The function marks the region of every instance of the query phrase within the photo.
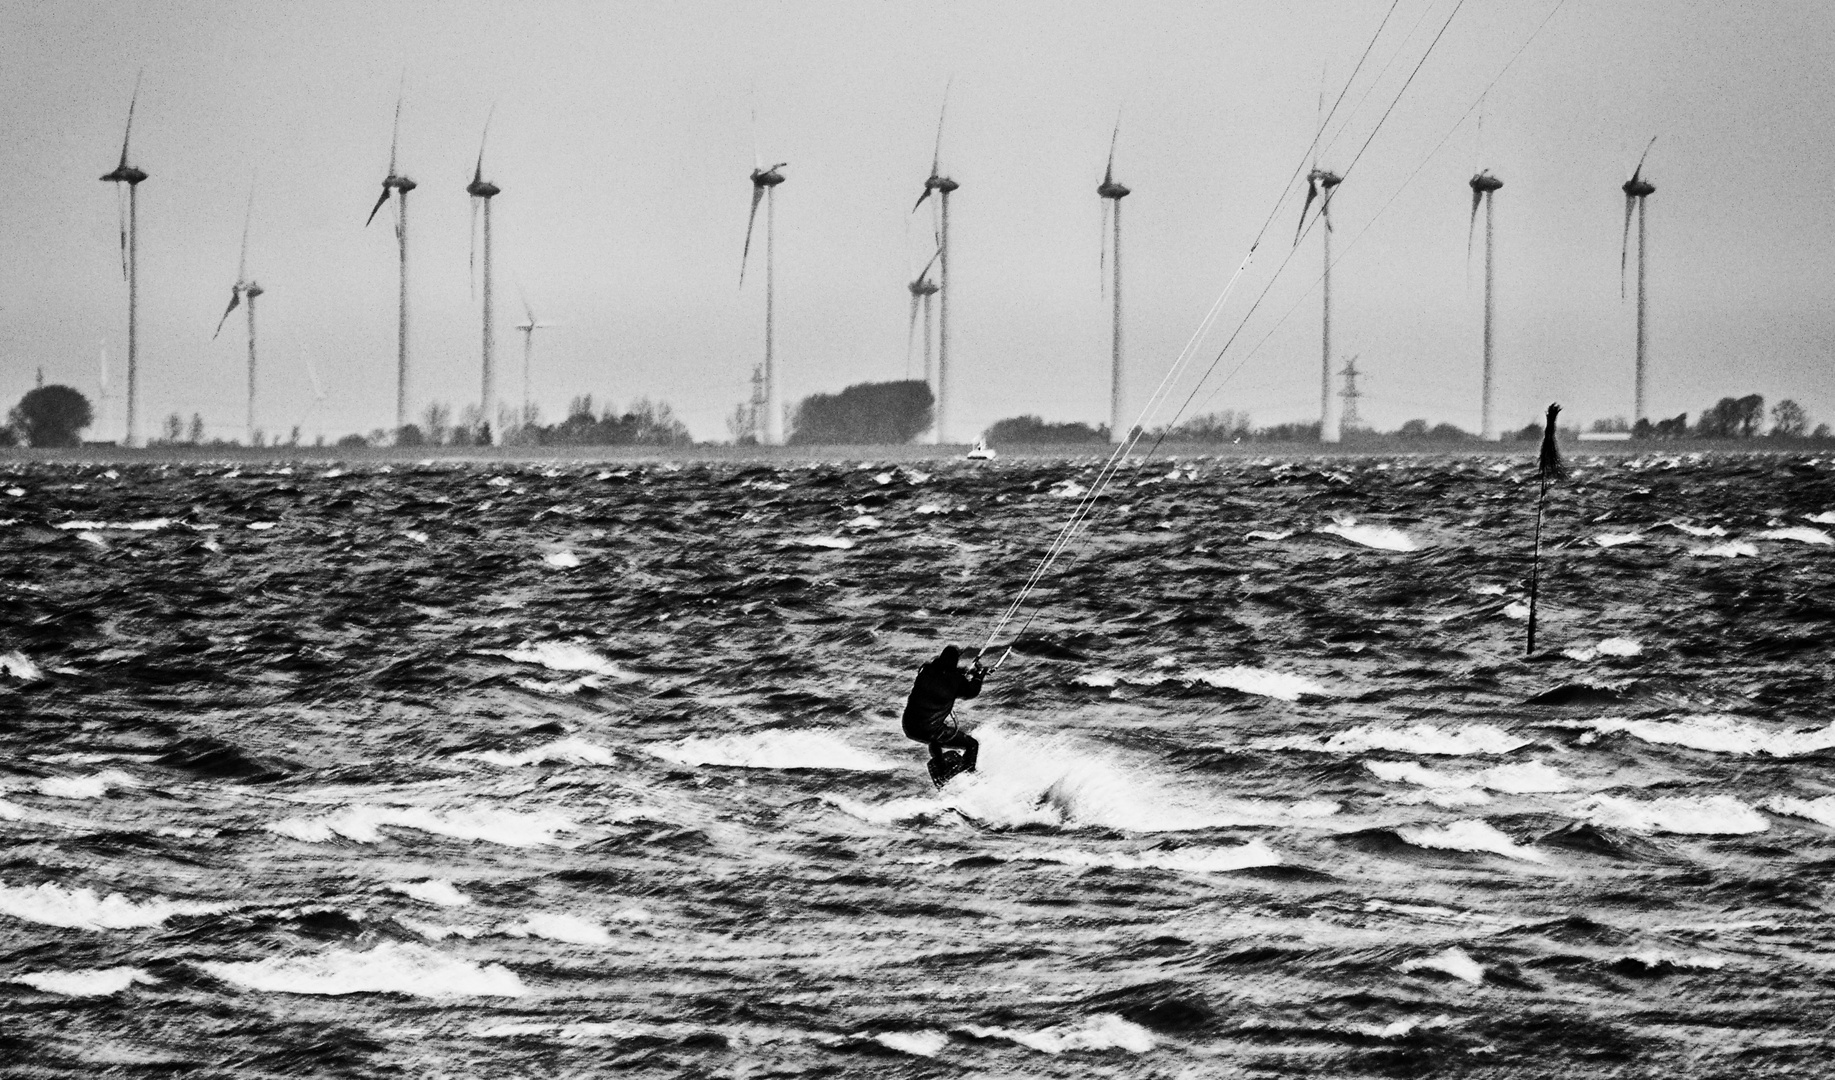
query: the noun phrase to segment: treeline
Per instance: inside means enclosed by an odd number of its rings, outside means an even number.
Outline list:
[[[622,413],[609,404],[596,413],[592,394],[573,397],[565,418],[555,424],[541,424],[539,410],[532,407],[521,417],[508,408],[499,411],[498,428],[503,433],[499,440],[477,405],[465,406],[457,422],[452,422],[450,406],[438,403],[427,406],[419,424],[404,425],[393,440],[396,446],[482,446],[496,444],[526,446],[691,446],[692,436],[667,403],[640,398]],[[387,432],[379,429],[368,436],[349,435],[338,441],[340,446],[387,445]]]
[[[1633,441],[1682,438],[1730,439],[1763,437],[1781,439],[1827,439],[1832,433],[1826,422],[1811,429],[1808,411],[1791,399],[1780,400],[1767,413],[1763,396],[1754,394],[1739,398],[1726,397],[1702,412],[1692,427],[1686,413],[1658,421],[1641,420],[1634,426],[1621,417],[1594,421],[1590,429],[1593,433],[1622,433]],[[1255,427],[1248,413],[1228,410],[1194,417],[1175,426],[1155,428],[1145,434],[1148,439],[1185,443],[1318,442],[1321,430],[1318,421]],[[1058,445],[1109,442],[1109,426],[1073,422],[1049,423],[1032,414],[999,420],[983,433],[988,445]],[[1431,424],[1426,419],[1411,419],[1389,433],[1361,427],[1344,429],[1340,438],[1347,444],[1376,441],[1451,444],[1481,441],[1479,436],[1450,423]],[[1533,421],[1501,438],[1506,441],[1536,441],[1542,437],[1542,421]],[[1563,428],[1570,437],[1578,432]]]

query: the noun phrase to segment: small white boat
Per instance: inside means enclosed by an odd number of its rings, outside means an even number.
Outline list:
[[[973,446],[965,455],[965,460],[993,460],[997,456],[996,451],[986,445],[985,440],[977,439]]]

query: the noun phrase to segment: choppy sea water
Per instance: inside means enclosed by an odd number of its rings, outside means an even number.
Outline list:
[[[1549,502],[1538,658],[1521,658],[1534,484],[1530,462],[1479,458],[1158,461],[1124,476],[1075,561],[1051,575],[1015,655],[960,714],[983,741],[982,771],[935,792],[896,718],[913,670],[948,640],[976,644],[1093,478],[1094,462],[550,465],[4,465],[0,471],[0,1055],[7,1076],[633,1076],[1806,1075],[1826,1071],[1835,988],[1830,872],[1835,863],[1835,460],[1759,455],[1585,459]]]

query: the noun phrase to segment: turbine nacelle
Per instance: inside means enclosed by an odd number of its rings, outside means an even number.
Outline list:
[[[127,165],[124,160],[115,170],[98,178],[104,182],[125,182],[131,185],[135,185],[147,179],[149,174],[135,167]]]
[[[473,181],[467,185],[466,190],[468,194],[474,197],[488,199],[500,193],[501,189],[496,185],[475,176]]]
[[[1654,193],[1655,186],[1635,176],[1622,185],[1622,190],[1628,198],[1641,198]]]
[[[1502,188],[1503,182],[1493,176],[1487,171],[1482,171],[1472,177],[1469,184],[1475,195],[1487,194]]]
[[[750,175],[751,182],[756,189],[763,189],[777,186],[785,181],[785,177],[776,170],[787,167],[788,162],[780,162],[766,169],[755,168]]]
[[[1118,200],[1130,194],[1132,190],[1123,185],[1113,182],[1109,175],[1105,174],[1104,182],[1097,188],[1097,193],[1101,198]]]
[[[1315,184],[1328,193],[1342,182],[1342,176],[1316,167],[1308,173],[1309,184]]]
[[[921,277],[907,284],[908,290],[916,297],[928,296],[937,293],[940,289],[939,285],[932,281],[927,277]]]

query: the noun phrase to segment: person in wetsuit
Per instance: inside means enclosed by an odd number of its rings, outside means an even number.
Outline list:
[[[966,673],[958,667],[961,649],[952,643],[919,669],[903,713],[903,731],[908,738],[928,744],[930,751],[928,769],[933,782],[940,787],[957,773],[976,771],[978,741],[963,732],[951,716],[957,699],[972,699],[979,695],[986,672],[977,659]]]

